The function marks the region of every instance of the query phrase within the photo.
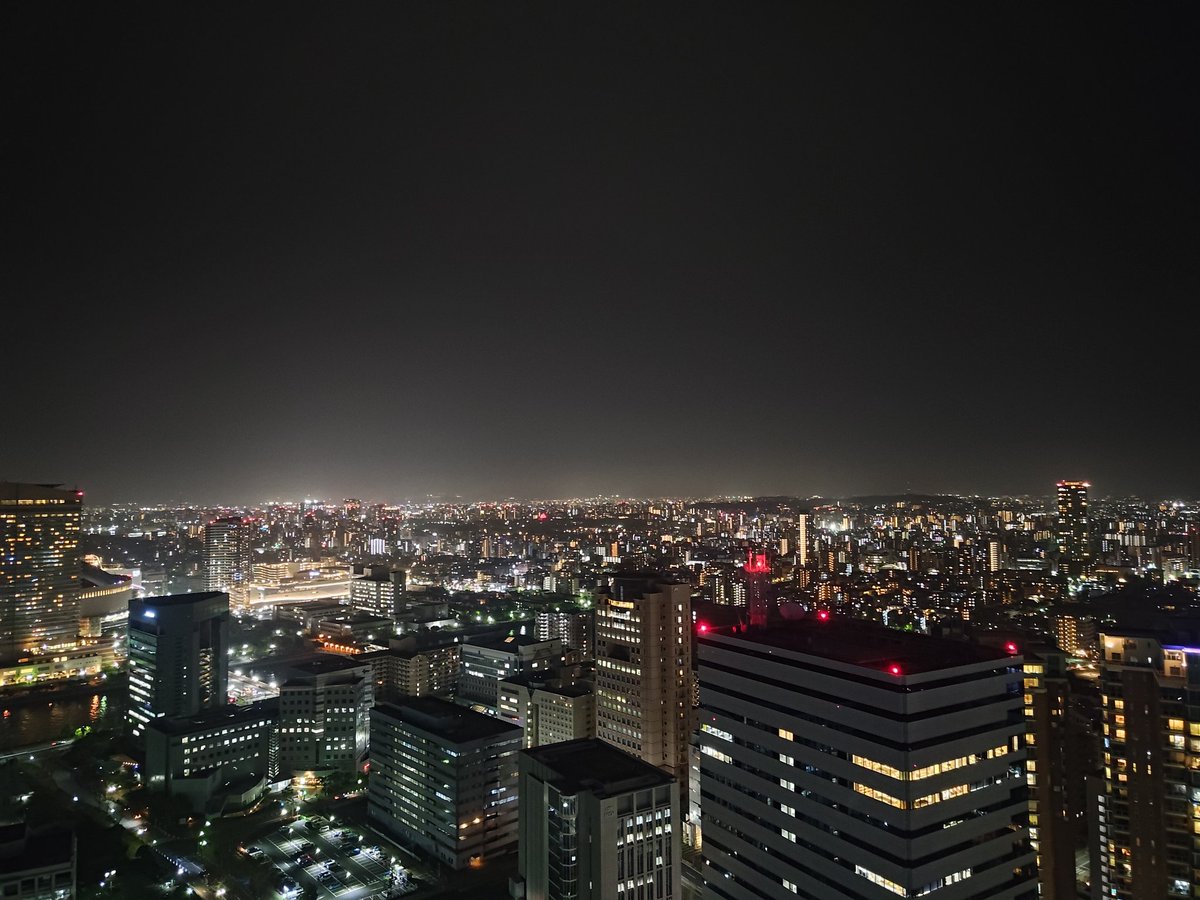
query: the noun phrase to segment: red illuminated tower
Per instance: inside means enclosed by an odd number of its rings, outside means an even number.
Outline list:
[[[750,627],[766,626],[771,602],[768,593],[768,580],[772,569],[767,553],[750,549],[747,554],[747,560],[742,571],[746,582],[746,602]]]

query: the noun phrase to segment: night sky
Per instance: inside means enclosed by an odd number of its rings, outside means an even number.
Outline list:
[[[1049,493],[1059,477],[1090,478],[1099,495],[1200,496],[1200,212],[1196,6],[996,4],[534,4],[386,3],[377,5],[193,4],[188,10],[106,4],[4,6],[4,206],[1,479],[78,483],[95,500],[232,502],[307,496],[397,499],[435,494],[482,498],[584,495],[826,494],[920,491]]]

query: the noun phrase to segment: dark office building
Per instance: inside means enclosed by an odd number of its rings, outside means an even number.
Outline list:
[[[204,710],[224,706],[227,702],[228,633],[230,615],[228,595],[219,591],[146,598],[130,602],[128,634],[129,722],[134,735],[140,735],[145,722],[158,717],[193,716]]]

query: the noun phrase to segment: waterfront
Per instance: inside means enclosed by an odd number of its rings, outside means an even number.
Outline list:
[[[37,695],[14,694],[0,697],[0,750],[10,750],[72,736],[76,729],[84,726],[99,727],[106,724],[112,726],[120,721],[123,692],[114,685],[99,687],[80,686],[75,690]]]

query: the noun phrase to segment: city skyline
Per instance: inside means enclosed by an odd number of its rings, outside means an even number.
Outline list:
[[[600,4],[454,2],[372,4],[8,4],[0,8],[5,93],[0,486],[0,900],[387,900],[450,896],[487,900],[1200,900],[1200,423],[1196,358],[1200,285],[1200,53],[1200,5]]]

